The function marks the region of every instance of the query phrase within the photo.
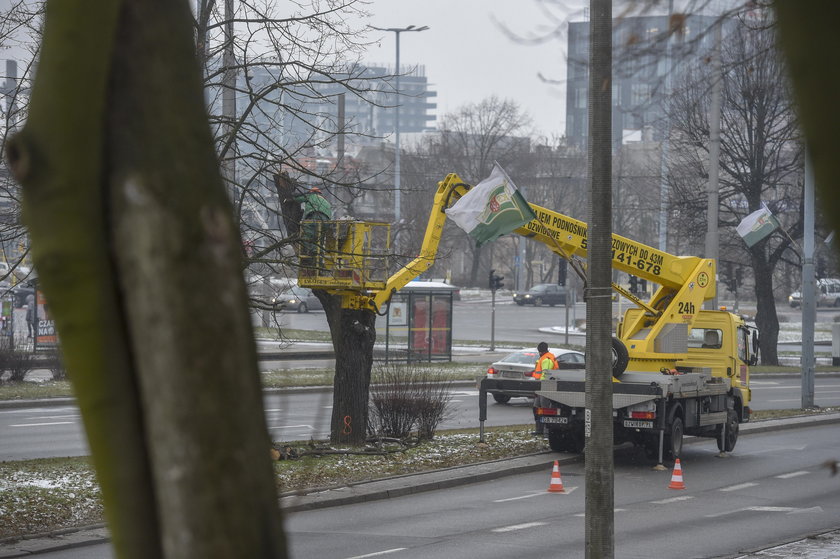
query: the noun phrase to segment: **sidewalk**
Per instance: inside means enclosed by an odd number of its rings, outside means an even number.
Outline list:
[[[544,470],[548,475],[556,458],[561,465],[583,460],[581,456],[547,452],[510,459],[407,475],[337,487],[320,489],[305,493],[299,492],[280,495],[280,503],[286,513],[380,500],[485,481],[523,473]],[[108,530],[102,525],[87,528],[39,535],[14,542],[0,542],[0,559],[27,557],[43,553],[109,542]],[[733,556],[734,559],[788,559],[792,558],[825,559],[840,557],[840,529],[779,545],[750,551],[745,554]],[[742,435],[789,429],[808,425],[840,423],[840,413],[823,416],[800,417],[743,424],[740,429]],[[702,439],[688,438],[685,444],[691,444]]]

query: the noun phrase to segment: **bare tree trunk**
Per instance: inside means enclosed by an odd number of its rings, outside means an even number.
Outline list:
[[[756,297],[756,325],[761,333],[759,340],[761,365],[778,365],[777,343],[779,330],[779,323],[775,301],[773,297],[773,280],[772,276],[773,266],[763,254],[758,256],[752,255],[752,264],[755,275],[754,293]],[[765,240],[754,246],[750,251],[764,251]]]
[[[375,339],[375,315],[372,311],[341,308],[341,296],[329,294],[326,290],[317,289],[312,291],[323,304],[330,329],[336,360],[330,435],[331,442],[359,446],[365,443],[367,433],[368,401]],[[302,210],[300,204],[293,200],[297,184],[284,174],[276,174],[274,179],[288,238],[298,237]]]
[[[328,296],[324,305],[330,327],[336,359],[334,382],[334,397],[331,421],[330,438],[331,442],[358,446],[364,444],[367,434],[369,390],[373,357],[373,348],[376,336],[375,325],[375,314],[369,311],[342,309],[340,305],[340,298],[336,296]]]
[[[88,436],[118,557],[286,557],[286,552],[263,412],[255,348],[240,265],[240,242],[219,174],[203,103],[187,4],[152,0],[105,2],[54,0],[48,3],[44,42],[27,125],[9,149],[10,164],[24,187],[24,218],[31,234],[33,259],[59,332]]]
[[[478,287],[480,286],[485,287],[488,285],[482,285],[479,281],[478,272],[481,265],[482,249],[484,247],[477,246],[472,238],[468,238],[468,242],[473,245],[473,252],[472,250],[473,257],[470,270],[470,285]]]

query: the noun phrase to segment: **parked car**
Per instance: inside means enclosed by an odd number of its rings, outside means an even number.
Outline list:
[[[566,303],[566,287],[554,284],[539,284],[532,287],[529,291],[522,293],[514,293],[513,298],[516,304],[522,306],[526,304],[537,306],[545,304],[552,306]]]
[[[295,286],[281,293],[272,300],[273,304],[277,310],[283,310],[296,311],[300,313],[304,313],[310,310],[322,310],[323,307],[319,299],[313,294],[311,289]]]
[[[508,355],[499,361],[492,363],[487,371],[487,378],[498,378],[520,380],[533,380],[536,384],[539,380],[530,375],[534,370],[535,365],[539,355],[535,349],[522,349]],[[585,363],[585,357],[583,353],[573,350],[556,348],[549,350],[561,365],[567,364],[572,368],[575,364],[582,368]],[[520,393],[509,393],[502,391],[492,393],[494,400],[502,404],[507,403],[513,396],[524,396]],[[528,394],[527,397],[533,397],[535,394]]]
[[[827,306],[840,307],[840,279],[830,278],[816,280],[815,293],[815,300],[816,306]],[[789,305],[793,308],[797,308],[801,306],[802,296],[800,291],[796,291],[788,297]]]

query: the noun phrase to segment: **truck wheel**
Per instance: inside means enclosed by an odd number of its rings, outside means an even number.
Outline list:
[[[611,343],[612,359],[612,373],[615,378],[619,379],[628,366],[629,361],[629,357],[627,349],[623,342],[614,336]]]
[[[504,394],[493,393],[492,395],[495,401],[500,404],[505,404],[509,402],[512,396]]]
[[[665,438],[664,445],[664,453],[669,457],[674,459],[679,458],[682,450],[684,429],[682,419],[678,416],[674,416],[671,422],[670,428]]]
[[[733,410],[728,410],[727,414],[725,438],[722,446],[720,436],[720,427],[718,430],[717,443],[718,447],[721,452],[731,452],[734,448],[737,441],[739,430],[739,424],[736,412]]]

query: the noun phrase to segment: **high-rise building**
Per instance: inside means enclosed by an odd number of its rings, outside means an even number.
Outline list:
[[[710,30],[718,17],[707,15],[670,16],[666,13],[658,15],[650,14],[635,16],[624,15],[615,19],[613,27],[613,124],[612,129],[614,145],[619,145],[629,137],[648,140],[660,140],[666,130],[664,101],[669,85],[667,79],[679,74],[680,68],[688,59],[696,60],[708,55],[712,48],[714,37]],[[566,135],[568,144],[582,149],[586,148],[588,133],[588,107],[589,21],[569,22],[566,104]],[[681,30],[669,34],[673,22],[682,23]]]
[[[344,73],[335,74],[332,80],[314,80],[307,84],[284,86],[269,94],[259,103],[260,111],[254,111],[254,118],[274,122],[277,129],[277,140],[291,154],[305,144],[324,146],[335,152],[335,142],[330,139],[343,126],[339,120],[339,110],[343,93],[345,139],[347,143],[368,143],[380,141],[394,132],[395,104],[400,103],[400,132],[419,132],[434,129],[436,103],[431,101],[437,93],[430,89],[424,66],[403,67],[400,79],[400,96],[395,92],[394,68],[382,66],[361,66]],[[267,69],[255,68],[248,80],[254,90],[270,85],[275,79]]]

